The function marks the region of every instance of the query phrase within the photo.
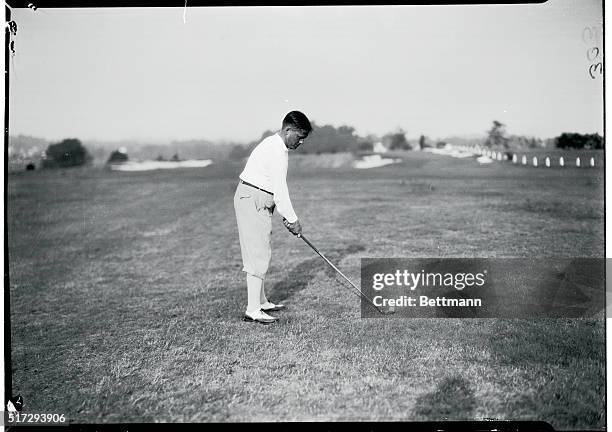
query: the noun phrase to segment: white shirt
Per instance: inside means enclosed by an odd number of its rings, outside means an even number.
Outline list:
[[[286,179],[288,166],[288,150],[280,136],[279,137],[278,133],[266,138],[253,149],[247,161],[246,165],[239,178],[260,188],[273,193],[274,202],[279,212],[288,222],[293,223],[298,220],[291,203]]]

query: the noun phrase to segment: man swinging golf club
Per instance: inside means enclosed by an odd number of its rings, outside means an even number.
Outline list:
[[[271,303],[266,297],[264,282],[271,258],[271,235],[272,229],[271,220],[275,207],[279,211],[288,230],[295,235],[301,235],[302,229],[292,206],[286,181],[288,164],[288,150],[295,150],[303,143],[313,129],[306,115],[298,111],[290,111],[283,120],[281,130],[271,136],[266,138],[253,149],[241,174],[234,198],[234,205],[236,214],[243,266],[247,281],[248,302],[244,320],[266,324],[274,322],[278,319],[266,313],[285,309],[284,305]]]

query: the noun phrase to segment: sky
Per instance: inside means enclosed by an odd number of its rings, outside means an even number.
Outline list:
[[[588,50],[603,44],[583,31],[587,26],[600,29],[603,21],[600,0],[550,0],[544,4],[516,5],[377,6],[125,8],[12,9],[12,18],[19,25],[10,66],[10,135],[22,134],[53,140],[75,137],[85,140],[146,140],[153,141],[199,139],[247,142],[259,138],[266,129],[277,130],[286,112],[299,109],[318,124],[352,125],[360,135],[388,133],[402,127],[409,137],[445,137],[457,135],[484,135],[494,120],[503,122],[508,133],[546,138],[565,132],[603,133],[603,77],[597,73],[594,80],[589,75]]]

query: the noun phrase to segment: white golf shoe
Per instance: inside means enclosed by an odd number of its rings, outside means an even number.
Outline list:
[[[269,315],[261,310],[256,311],[252,312],[247,311],[244,316],[243,321],[252,322],[258,322],[262,324],[269,324],[274,322],[278,320],[278,318]]]
[[[286,306],[282,304],[275,304],[269,301],[265,303],[261,304],[261,310],[265,312],[278,311],[282,310],[286,308]]]

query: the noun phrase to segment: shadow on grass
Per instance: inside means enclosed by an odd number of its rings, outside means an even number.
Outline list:
[[[279,302],[285,301],[308,286],[309,282],[314,278],[319,271],[325,270],[328,276],[332,276],[337,273],[321,258],[315,255],[315,258],[306,260],[289,271],[286,277],[272,286],[271,290],[267,293],[269,297],[274,299]],[[351,244],[342,249],[334,249],[323,253],[334,265],[338,266],[338,263],[345,257],[365,250],[365,246],[358,244]]]
[[[549,319],[545,320],[497,320],[488,344],[497,364],[513,366],[524,370],[525,377],[531,384],[523,393],[514,396],[505,407],[511,419],[535,419],[547,421],[556,428],[565,429],[597,429],[605,426],[605,341],[604,322],[587,319]]]
[[[460,420],[473,419],[473,414],[476,404],[474,393],[469,384],[466,380],[460,377],[447,377],[441,381],[433,392],[421,396],[417,399],[414,410],[416,418],[430,421],[447,420]]]

